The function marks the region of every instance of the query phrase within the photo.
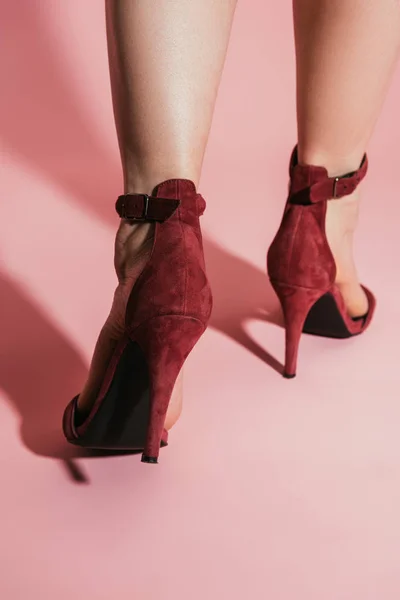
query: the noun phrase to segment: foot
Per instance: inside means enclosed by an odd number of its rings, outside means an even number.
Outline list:
[[[358,219],[360,192],[357,188],[353,194],[328,202],[326,221],[326,229],[327,239],[335,259],[337,270],[336,283],[344,299],[349,314],[352,318],[363,316],[368,312],[368,299],[359,282],[353,255],[353,239]]]
[[[118,280],[110,313],[101,331],[96,345],[87,380],[78,399],[78,408],[81,420],[89,413],[99,392],[109,362],[116,347],[123,336],[125,328],[125,315],[127,303],[132,289],[139,276],[150,258],[153,245],[154,233],[154,225],[149,223],[134,224],[122,219],[116,236],[114,264]],[[180,417],[182,401],[182,371],[176,383],[170,402],[165,423],[165,428],[170,429]]]

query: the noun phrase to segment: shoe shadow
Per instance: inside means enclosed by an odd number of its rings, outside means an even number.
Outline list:
[[[35,0],[21,0],[17,3],[0,0],[0,37],[3,43],[0,58],[0,78],[7,83],[0,96],[0,139],[7,153],[65,190],[71,198],[108,223],[114,222],[113,200],[121,180],[117,155],[107,147],[86,118],[68,80],[54,32],[50,31],[40,4]],[[20,415],[22,441],[27,448],[38,455],[61,460],[74,482],[88,481],[74,459],[80,457],[111,455],[103,452],[89,453],[66,443],[61,430],[62,413],[67,402],[81,387],[87,372],[87,366],[73,347],[33,302],[9,279],[0,276],[0,293],[2,300],[0,319],[0,384]],[[245,329],[248,319],[259,319],[279,323],[278,303],[264,273],[246,261],[229,253],[212,241],[205,239],[205,248],[209,275],[214,294],[214,307],[211,326],[234,340],[278,372],[282,372],[282,365],[255,341]]]
[[[60,460],[73,480],[87,483],[87,479],[75,459],[84,457],[107,456],[122,453],[98,452],[88,452],[83,449],[68,444],[63,435],[61,425],[64,408],[72,396],[81,388],[87,373],[87,366],[78,353],[32,301],[27,298],[14,282],[0,274],[0,296],[2,300],[2,309],[0,313],[0,386],[17,411],[20,418],[20,433],[23,444],[33,453],[40,456]]]
[[[254,340],[246,329],[247,322],[251,320],[261,320],[282,326],[281,313],[278,300],[266,274],[247,261],[231,254],[209,239],[205,239],[204,244],[207,263],[207,271],[213,292],[214,304],[210,326],[226,335],[249,351],[279,373],[283,373],[283,365]]]

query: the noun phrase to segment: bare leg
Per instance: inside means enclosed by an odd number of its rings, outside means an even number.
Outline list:
[[[188,178],[198,184],[236,4],[236,0],[160,0],[156,2],[137,0],[106,0],[107,31],[114,110],[124,174],[125,193],[136,192],[151,194],[157,184],[169,178]],[[84,412],[88,411],[98,393],[105,370],[114,349],[122,335],[126,302],[131,288],[149,257],[152,245],[153,227],[149,224],[134,225],[122,220],[116,237],[115,264],[119,282],[110,315],[100,335],[92,361],[88,379],[79,399],[79,407]],[[178,419],[181,409],[181,376],[175,387],[165,425],[169,429]]]
[[[343,175],[358,168],[380,112],[400,50],[400,4],[398,0],[293,0],[297,66],[297,96],[299,163],[325,166],[331,176]],[[360,194],[358,188],[355,193],[336,202],[328,202],[327,225],[327,236],[337,264],[337,280],[350,314],[355,317],[364,314],[368,306],[366,298],[359,284],[352,251],[353,236],[357,221]]]

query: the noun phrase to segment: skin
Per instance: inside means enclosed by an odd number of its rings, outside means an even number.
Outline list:
[[[200,2],[179,0],[157,0],[157,11],[151,1],[133,0],[106,0],[107,33],[113,102],[123,170],[125,192],[151,193],[156,184],[170,178],[188,178],[198,185],[237,0],[204,0]],[[293,0],[297,71],[298,150],[300,163],[325,166],[330,176],[343,175],[358,168],[382,106],[400,50],[400,10],[398,0]],[[105,369],[122,333],[126,302],[131,289],[149,257],[153,239],[153,229],[151,224],[134,225],[122,219],[116,236],[115,261],[118,284],[110,314],[99,336],[86,384],[80,396],[79,407],[84,413],[89,410],[98,392]],[[369,307],[359,284],[352,251],[353,235],[357,221],[360,193],[359,187],[352,195],[328,204],[326,231],[337,264],[337,281],[351,316],[364,315]],[[167,415],[166,428],[170,429],[180,416],[182,401],[182,373],[176,384]]]

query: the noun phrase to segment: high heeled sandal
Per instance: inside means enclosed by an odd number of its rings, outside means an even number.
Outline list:
[[[118,197],[116,209],[120,217],[135,222],[155,222],[155,232],[151,256],[133,287],[128,301],[125,318],[125,333],[110,361],[98,395],[87,417],[81,424],[77,412],[77,396],[68,404],[63,417],[63,429],[68,442],[87,448],[117,450],[143,450],[142,462],[157,463],[160,447],[167,444],[168,434],[164,427],[165,418],[175,382],[186,358],[207,327],[212,307],[212,296],[205,270],[202,237],[199,220],[207,205],[192,181],[184,179],[171,179],[158,184],[151,196],[144,194],[128,194]]]
[[[298,348],[302,332],[322,336],[336,338],[346,338],[361,334],[369,325],[372,319],[376,303],[374,296],[366,287],[362,286],[367,296],[369,307],[367,314],[355,319],[349,316],[342,296],[335,282],[336,274],[336,264],[328,243],[325,230],[325,223],[328,201],[334,201],[352,193],[367,173],[368,159],[365,153],[358,170],[339,177],[329,177],[326,167],[311,165],[298,165],[297,144],[291,154],[289,169],[290,180],[289,193],[280,227],[269,249],[267,257],[267,270],[272,285],[278,296],[284,313],[286,340],[284,377],[293,378],[296,374]]]

